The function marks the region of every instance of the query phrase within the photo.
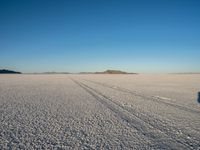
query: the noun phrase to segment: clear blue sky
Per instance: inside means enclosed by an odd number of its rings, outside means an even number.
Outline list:
[[[0,0],[0,68],[12,69],[24,72],[66,71],[72,72],[87,71],[99,71],[107,69],[117,69],[134,72],[200,72],[200,0],[103,0],[12,0]]]

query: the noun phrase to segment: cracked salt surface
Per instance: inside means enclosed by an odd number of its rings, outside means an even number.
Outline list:
[[[149,75],[0,75],[0,149],[200,149],[199,139],[200,133],[199,127],[200,125],[200,107],[196,100],[194,100],[194,95],[199,91],[200,83],[200,76],[196,75],[161,75],[157,76]]]

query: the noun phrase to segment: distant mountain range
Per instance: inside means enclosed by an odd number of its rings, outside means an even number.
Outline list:
[[[71,74],[68,72],[43,72],[45,73],[41,73],[44,74]]]
[[[136,73],[130,73],[118,70],[105,70],[107,71],[99,72],[80,72],[80,74],[138,74]]]
[[[18,72],[10,70],[2,69],[1,71],[0,69],[0,74],[21,74],[21,72]]]
[[[182,72],[180,73],[169,73],[172,74],[200,74],[200,72]]]
[[[99,72],[81,72],[77,74],[138,74],[136,73],[129,73],[124,71],[116,70],[105,70],[107,71]],[[2,69],[1,71],[0,69],[0,74],[21,74],[21,72],[14,71],[10,70]],[[73,73],[65,72],[45,72],[41,73],[25,73],[28,74],[71,74]]]

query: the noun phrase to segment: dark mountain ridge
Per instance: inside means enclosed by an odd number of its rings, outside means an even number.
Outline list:
[[[21,72],[11,71],[13,70],[0,69],[0,74],[21,74]]]

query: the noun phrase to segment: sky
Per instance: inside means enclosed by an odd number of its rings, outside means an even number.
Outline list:
[[[36,72],[46,72],[50,71],[65,72],[100,71],[108,69],[116,69],[130,72],[149,73],[193,72],[200,72],[200,0],[95,0],[0,0],[0,69],[8,69],[15,70],[27,73]]]

